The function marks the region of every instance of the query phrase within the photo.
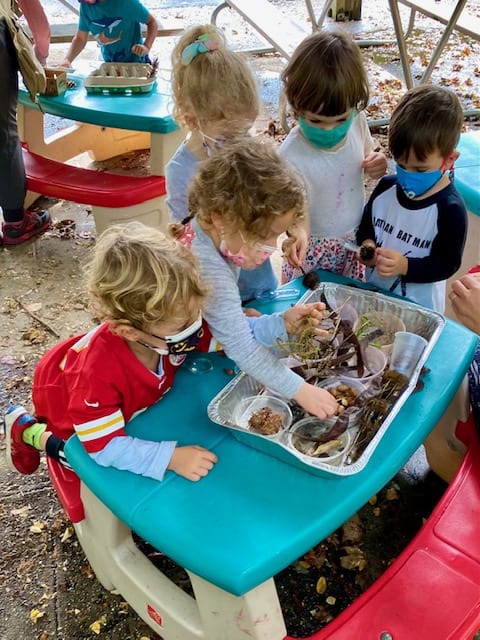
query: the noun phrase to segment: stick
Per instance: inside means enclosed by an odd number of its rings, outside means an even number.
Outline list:
[[[18,298],[14,298],[15,302],[32,318],[39,323],[51,333],[56,337],[60,339],[61,336],[45,321],[43,320],[34,313],[29,310]]]

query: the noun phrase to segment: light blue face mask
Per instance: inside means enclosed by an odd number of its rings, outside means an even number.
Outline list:
[[[310,124],[303,118],[299,118],[298,122],[300,129],[307,140],[317,147],[325,149],[331,149],[341,142],[346,136],[356,114],[356,112],[353,108],[351,114],[346,121],[331,129],[324,129],[316,127]]]
[[[427,172],[416,172],[408,171],[396,164],[397,181],[409,199],[421,196],[431,189],[443,176],[443,172],[439,169]]]

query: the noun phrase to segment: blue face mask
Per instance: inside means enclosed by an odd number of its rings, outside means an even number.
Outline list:
[[[443,172],[439,169],[427,172],[416,172],[408,171],[396,164],[397,181],[409,199],[412,199],[420,196],[424,194],[434,186],[443,176]]]
[[[310,124],[303,118],[298,118],[298,123],[301,131],[307,140],[315,146],[324,149],[331,149],[341,142],[346,136],[352,123],[356,113],[356,112],[353,108],[351,114],[347,120],[332,129],[324,129],[316,127]]]

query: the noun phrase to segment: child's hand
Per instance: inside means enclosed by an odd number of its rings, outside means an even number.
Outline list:
[[[141,44],[136,44],[132,46],[131,51],[133,53],[138,56],[142,57],[148,54],[149,50],[145,45]]]
[[[387,168],[387,159],[385,155],[381,152],[373,151],[366,156],[363,161],[361,165],[365,172],[368,176],[374,179],[378,179],[383,176],[386,172]]]
[[[283,313],[286,331],[289,333],[294,334],[299,333],[305,329],[305,324],[300,322],[304,318],[309,318],[311,325],[316,328],[323,318],[323,312],[326,308],[324,303],[317,302],[307,304],[294,306]]]
[[[167,468],[173,471],[179,475],[191,481],[197,481],[208,474],[218,459],[215,454],[202,447],[195,445],[189,445],[175,448]]]
[[[243,311],[244,315],[248,317],[259,317],[263,314],[257,310],[253,308],[247,308],[247,307],[243,309]]]
[[[65,59],[58,65],[55,65],[59,67],[71,68],[71,63],[69,60]]]
[[[361,243],[360,249],[357,255],[357,259],[363,264],[369,267],[375,266],[376,262],[376,245],[374,240],[368,239]]]
[[[337,412],[338,404],[334,397],[329,392],[325,390],[305,382],[294,397],[295,401],[302,406],[305,411],[322,419],[333,416]]]
[[[452,283],[449,297],[454,311],[459,321],[471,330],[480,335],[480,273],[465,275]]]
[[[291,236],[286,239],[282,245],[282,251],[284,256],[291,266],[298,268],[300,267],[305,259],[309,240],[308,234],[305,228],[301,226],[297,226]]]
[[[401,275],[406,275],[408,271],[408,259],[404,255],[397,251],[390,249],[378,247],[376,251],[376,269],[379,275],[385,277],[389,277]]]

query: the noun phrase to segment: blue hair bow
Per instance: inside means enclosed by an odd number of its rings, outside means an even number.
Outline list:
[[[185,47],[181,55],[181,63],[185,66],[189,65],[196,56],[200,54],[219,49],[219,42],[218,37],[214,34],[204,34],[192,43]]]

